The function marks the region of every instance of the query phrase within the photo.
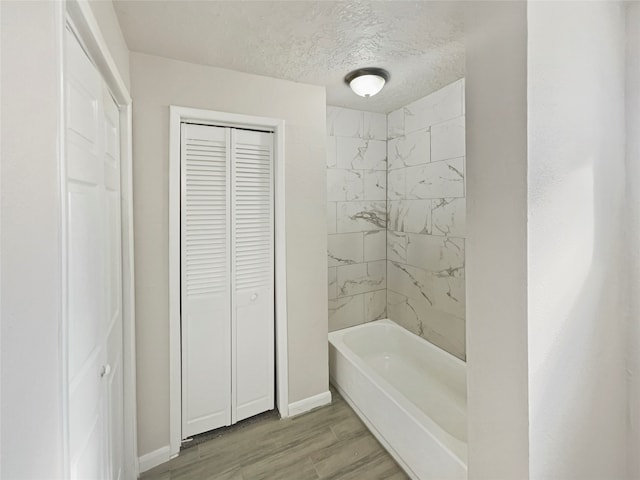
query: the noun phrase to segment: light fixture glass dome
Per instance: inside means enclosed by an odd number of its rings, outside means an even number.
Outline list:
[[[351,72],[345,76],[345,81],[356,94],[363,97],[369,97],[375,95],[381,91],[385,84],[389,79],[389,74],[386,70],[379,68],[363,68]]]
[[[353,79],[349,84],[352,90],[358,95],[364,97],[369,97],[375,95],[381,91],[385,84],[385,80],[383,77],[376,75],[363,75]]]

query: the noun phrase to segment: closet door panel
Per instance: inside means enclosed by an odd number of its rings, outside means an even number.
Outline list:
[[[181,186],[182,190],[181,226],[182,352],[182,438],[231,424],[231,338],[230,246],[230,174],[229,129],[199,125],[183,124],[181,147]]]
[[[233,310],[232,314],[234,359],[233,366],[233,421],[236,422],[274,407],[274,280],[273,145],[273,134],[242,130],[232,130],[233,195],[232,260]]]

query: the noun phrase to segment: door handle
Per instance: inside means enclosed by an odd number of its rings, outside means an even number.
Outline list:
[[[258,298],[258,294],[256,293],[255,293],[251,295],[250,300],[253,301],[254,301]]]
[[[106,364],[102,366],[100,370],[100,377],[104,377],[109,375],[111,371],[111,366],[108,364]]]

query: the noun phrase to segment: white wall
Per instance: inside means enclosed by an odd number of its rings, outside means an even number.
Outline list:
[[[623,4],[616,2],[528,2],[528,242],[528,325],[530,456],[530,477],[537,479],[623,479],[626,473],[626,418],[627,398],[625,372],[625,297],[622,271],[625,147],[624,97],[625,91],[625,21]]]
[[[1,181],[1,290],[2,294],[1,355],[1,411],[0,466],[2,478],[21,479],[62,478],[62,393],[60,332],[61,322],[60,247],[60,213],[58,163],[59,90],[61,81],[60,42],[62,30],[62,8],[54,2],[4,2],[0,4],[1,18]]]
[[[629,436],[627,444],[627,454],[629,467],[628,478],[640,478],[640,303],[640,297],[637,293],[640,289],[640,114],[640,2],[629,2],[627,7],[626,96],[626,176],[627,182],[626,195],[627,217],[627,247],[630,255],[628,264],[630,281],[626,291],[631,294],[629,298],[630,308],[629,313],[628,352],[627,369],[629,376]]]
[[[468,474],[470,479],[511,480],[528,478],[527,367],[527,309],[526,221],[527,217],[526,58],[526,4],[522,2],[475,2],[467,10],[466,54],[467,224],[466,289],[468,424]]]
[[[327,315],[327,251],[326,202],[325,92],[323,88],[139,54],[131,53],[131,62],[134,132],[134,197],[136,292],[138,408],[139,455],[144,455],[169,444],[168,196],[168,162],[169,104],[285,119],[286,194],[289,374],[289,401],[293,402],[325,392],[328,388]]]

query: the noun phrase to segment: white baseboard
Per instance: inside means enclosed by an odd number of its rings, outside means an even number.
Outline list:
[[[331,403],[332,398],[330,390],[316,395],[289,404],[288,408],[290,417],[296,416],[314,409]]]
[[[170,446],[168,445],[160,448],[156,450],[139,457],[139,468],[140,474],[170,460]]]

